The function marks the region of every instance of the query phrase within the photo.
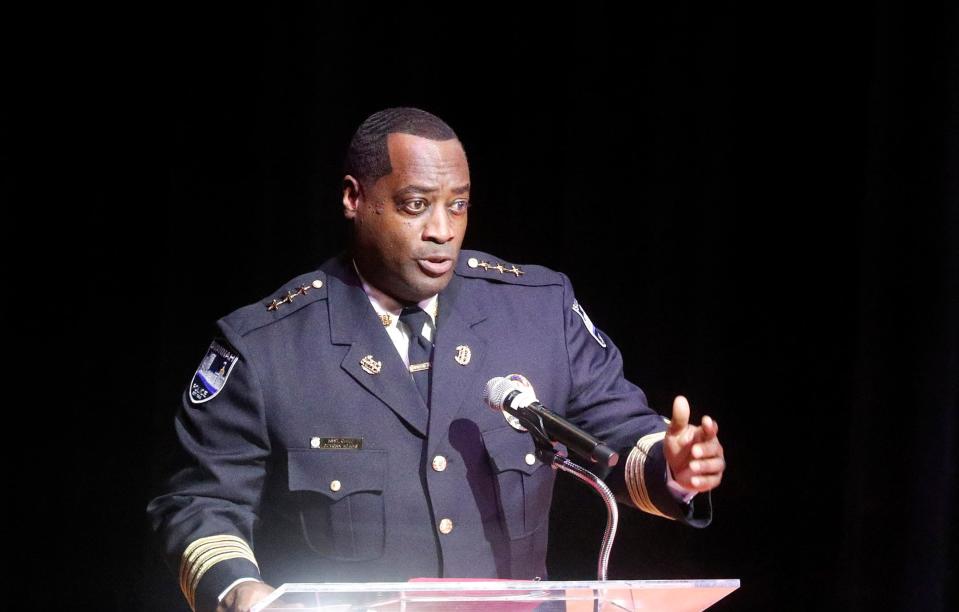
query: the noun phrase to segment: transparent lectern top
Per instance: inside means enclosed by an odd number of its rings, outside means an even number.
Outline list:
[[[397,583],[340,583],[284,584],[267,599],[254,606],[251,612],[296,611],[303,612],[332,612],[337,611],[366,612],[614,612],[634,610],[672,612],[690,612],[703,610],[739,587],[739,579],[717,580],[632,580],[594,581],[428,580]]]

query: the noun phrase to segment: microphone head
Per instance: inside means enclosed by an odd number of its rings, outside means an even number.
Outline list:
[[[499,411],[503,410],[503,403],[509,393],[515,390],[522,390],[517,382],[506,377],[494,377],[487,382],[483,399],[492,410]]]
[[[523,406],[527,406],[531,402],[536,400],[535,395],[532,390],[532,386],[526,378],[518,374],[512,374],[506,377],[495,377],[489,380],[484,391],[484,400],[492,410],[501,412],[508,424],[518,431],[524,432],[528,431],[519,419],[508,411],[505,405],[510,396],[514,395],[514,403],[520,397],[524,398]],[[519,395],[513,394],[518,391]]]

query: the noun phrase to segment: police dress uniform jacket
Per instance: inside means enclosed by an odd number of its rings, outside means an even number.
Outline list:
[[[542,267],[505,265],[485,253],[463,251],[449,286],[439,295],[430,402],[427,406],[368,299],[348,256],[329,260],[317,271],[291,280],[274,298],[241,309],[218,321],[218,337],[185,394],[175,424],[183,462],[147,509],[190,604],[200,611],[214,609],[217,595],[239,577],[259,577],[274,585],[289,582],[402,581],[415,576],[528,578],[546,577],[545,556],[554,471],[535,458],[531,436],[512,427],[482,400],[488,379],[518,373],[530,380],[541,403],[623,452],[620,464],[607,478],[622,503],[698,526],[709,523],[709,495],[699,495],[690,505],[679,502],[667,491],[662,443],[665,420],[649,408],[642,390],[624,379],[620,354],[611,340],[593,327],[564,275]]]

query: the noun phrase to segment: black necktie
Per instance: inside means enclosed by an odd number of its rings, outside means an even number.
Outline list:
[[[425,402],[429,407],[429,395],[430,371],[433,345],[431,341],[422,335],[422,331],[425,325],[429,325],[432,330],[432,323],[428,314],[416,305],[402,309],[399,319],[411,330],[411,336],[408,353],[411,374],[418,389]]]

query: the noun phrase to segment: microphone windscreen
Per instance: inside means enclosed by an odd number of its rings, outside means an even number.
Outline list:
[[[498,411],[503,410],[503,403],[509,393],[515,390],[520,390],[518,383],[505,377],[494,377],[488,381],[484,393],[484,399],[491,408]]]

